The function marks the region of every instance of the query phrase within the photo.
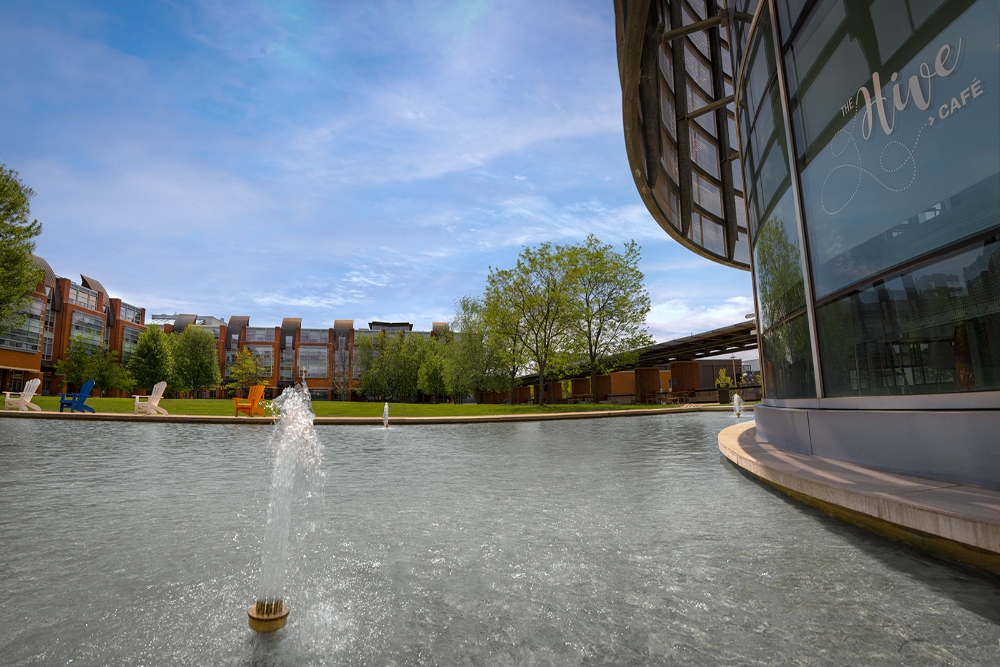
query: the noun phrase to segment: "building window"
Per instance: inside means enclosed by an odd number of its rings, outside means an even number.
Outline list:
[[[262,379],[268,379],[273,376],[274,354],[272,346],[249,345],[245,348],[251,350],[262,369]],[[271,330],[273,339],[273,328]]]
[[[299,366],[300,370],[304,370],[307,378],[328,378],[328,348],[317,346],[303,346],[299,348]]]
[[[120,308],[119,319],[124,321],[136,324],[142,324],[141,309],[126,303],[122,302]]]
[[[33,298],[28,307],[21,312],[27,318],[21,327],[15,330],[9,331],[4,334],[0,335],[0,347],[23,352],[38,353],[42,339],[42,318],[43,304],[40,299]]]
[[[238,352],[234,349],[235,350],[227,350],[225,354],[225,365],[224,376],[227,381],[231,378],[230,368],[235,362],[236,357]]]
[[[93,349],[97,349],[101,346],[103,339],[104,322],[100,317],[89,315],[79,311],[73,311],[71,319],[71,337],[79,336],[83,338],[87,345]]]
[[[127,365],[132,355],[141,331],[133,327],[125,326],[123,330],[123,335],[121,361],[121,365]]]
[[[987,241],[870,284],[816,308],[825,391],[830,396],[902,395],[1000,389],[1000,235]]]
[[[329,329],[300,329],[300,343],[321,343],[326,344],[329,340]]]
[[[310,388],[310,394],[312,400],[328,400],[330,393],[328,389],[322,389]]]
[[[274,328],[266,327],[247,327],[245,342],[274,342],[275,338],[275,333]]]
[[[70,286],[68,303],[92,310],[98,310],[99,293],[71,282]]]
[[[294,381],[294,365],[295,353],[293,349],[287,348],[280,351],[280,361],[279,380],[284,381]]]

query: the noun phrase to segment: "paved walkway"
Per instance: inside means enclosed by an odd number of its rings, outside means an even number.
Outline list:
[[[415,417],[390,416],[390,425],[459,424],[499,422],[510,422],[632,417],[666,414],[697,412],[732,412],[732,407],[713,404],[704,404],[679,407],[523,414]],[[125,413],[86,413],[18,411],[0,411],[0,418],[49,419],[59,419],[89,421],[111,421],[208,424],[252,424],[265,425],[274,423],[276,417],[242,417],[195,415],[136,415]],[[315,417],[314,425],[381,425],[383,419],[379,417]],[[752,406],[746,406],[745,410],[752,411]]]
[[[929,479],[871,469],[858,465],[782,449],[757,441],[754,421],[735,424],[719,434],[719,449],[734,464],[771,485],[836,517],[885,535],[1000,573],[1000,490]]]

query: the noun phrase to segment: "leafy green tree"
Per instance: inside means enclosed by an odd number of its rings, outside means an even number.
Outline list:
[[[354,363],[360,370],[359,385],[359,392],[365,397],[389,397],[389,386],[387,373],[383,369],[381,351],[371,337],[365,336],[356,341],[354,352]]]
[[[218,366],[217,345],[213,332],[198,326],[188,325],[181,333],[171,337],[174,366],[174,375],[176,386],[183,391],[201,391],[218,386],[221,380]]]
[[[231,381],[224,386],[228,389],[243,392],[256,385],[260,384],[264,374],[264,370],[257,358],[249,348],[243,348],[237,354],[232,365],[227,367]]]
[[[644,277],[639,269],[640,247],[633,241],[628,242],[622,253],[615,252],[614,246],[603,244],[593,235],[589,235],[584,245],[564,248],[570,268],[571,299],[575,314],[571,323],[572,348],[583,356],[585,366],[591,377],[591,395],[594,402],[597,398],[597,377],[633,362],[638,358],[638,349],[655,343],[645,327],[645,320],[650,308],[650,298],[644,287]]]
[[[170,382],[173,378],[173,361],[167,336],[158,325],[150,325],[139,336],[128,364],[128,372],[135,381],[137,386],[145,390],[151,390],[154,385],[162,380]]]
[[[485,315],[485,306],[481,298],[463,297],[457,302],[457,312],[451,324],[453,334],[445,350],[445,382],[448,393],[457,397],[466,396],[478,391],[500,391],[510,388],[501,357],[489,343]]]
[[[425,395],[433,397],[436,403],[437,397],[447,395],[447,385],[445,380],[447,363],[446,358],[447,350],[445,341],[430,340],[423,347],[422,359],[418,369],[418,389]]]
[[[511,270],[490,270],[485,297],[489,319],[495,326],[508,327],[516,323],[516,340],[538,375],[538,388],[536,393],[540,404],[544,404],[546,373],[558,369],[566,360],[565,352],[575,316],[571,288],[571,267],[566,249],[546,243],[534,248],[525,248],[520,255],[516,267]]]
[[[518,384],[517,377],[526,368],[528,361],[522,337],[521,319],[515,305],[515,293],[506,289],[513,286],[514,275],[512,271],[492,271],[483,302],[483,325],[485,329],[485,341],[488,348],[502,369],[505,380],[504,387],[508,392],[510,404],[514,404],[514,390]]]
[[[95,355],[95,348],[82,336],[72,336],[65,357],[55,362],[55,369],[57,374],[62,375],[66,378],[67,383],[74,385],[78,390],[87,380],[95,379],[96,384],[95,372],[97,365]]]
[[[125,368],[118,362],[118,351],[99,349],[92,355],[93,363],[93,376],[95,380],[95,384],[105,391],[116,390],[123,392],[129,391],[135,386],[135,382],[128,374]]]
[[[426,350],[427,342],[422,337],[400,333],[389,336],[364,337],[355,347],[355,362],[361,368],[360,385],[360,392],[367,397],[377,397],[407,401],[414,401],[419,396],[419,372]]]
[[[30,303],[35,287],[43,278],[43,272],[36,267],[33,260],[34,243],[32,239],[40,234],[42,227],[38,220],[30,220],[30,197],[34,195],[34,190],[22,183],[17,172],[0,163],[0,334],[20,328],[24,324],[26,316],[22,312]]]

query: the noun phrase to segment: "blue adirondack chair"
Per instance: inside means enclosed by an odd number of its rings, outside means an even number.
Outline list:
[[[85,402],[89,396],[95,384],[95,380],[89,380],[83,384],[80,391],[76,393],[60,393],[59,411],[62,412],[65,407],[69,407],[72,412],[78,411],[95,413],[93,408],[85,404]]]

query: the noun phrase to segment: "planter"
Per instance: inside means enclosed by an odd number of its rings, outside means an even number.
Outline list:
[[[730,388],[717,388],[719,403],[726,406],[730,401]]]

